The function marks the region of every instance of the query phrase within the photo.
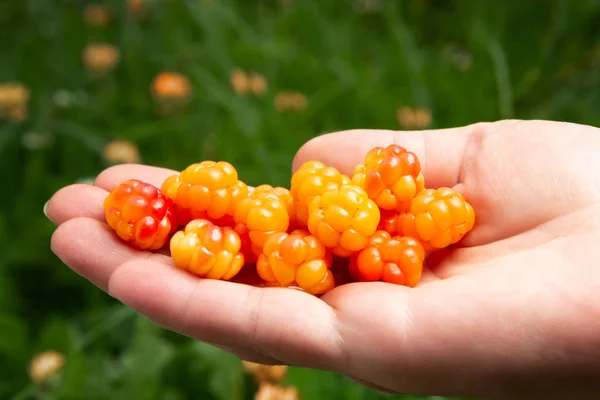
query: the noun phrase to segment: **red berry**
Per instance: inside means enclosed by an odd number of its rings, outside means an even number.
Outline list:
[[[155,250],[164,246],[175,227],[172,211],[172,201],[162,194],[161,190],[152,185],[135,179],[131,179],[122,183],[113,189],[106,198],[103,205],[107,223],[117,234],[121,239],[137,248],[147,250]]]

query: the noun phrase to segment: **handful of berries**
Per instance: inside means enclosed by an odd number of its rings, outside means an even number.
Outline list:
[[[340,277],[350,277],[349,281],[361,282],[378,281],[413,287],[420,281],[427,252],[447,247],[460,241],[474,226],[475,212],[462,194],[451,188],[426,189],[419,161],[415,154],[398,145],[373,148],[350,177],[318,161],[307,161],[292,175],[290,189],[263,185],[253,188],[241,181],[236,170],[230,163],[207,161],[191,165],[181,172],[166,179],[161,188],[133,179],[119,185],[105,198],[104,207],[107,222],[120,238],[134,247],[145,250],[158,250],[169,244],[171,256],[176,266],[201,278],[231,280],[244,268],[253,268],[266,287],[292,287],[314,295],[321,295],[341,284]]]

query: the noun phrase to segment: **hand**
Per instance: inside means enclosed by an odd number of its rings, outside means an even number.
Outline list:
[[[462,191],[477,213],[475,229],[465,237],[461,247],[439,252],[431,256],[421,284],[413,289],[382,283],[357,283],[338,287],[320,299],[291,289],[264,289],[238,283],[199,279],[173,267],[168,256],[132,250],[120,242],[103,221],[102,202],[109,189],[131,177],[159,185],[172,171],[146,166],[126,165],[109,168],[98,177],[94,186],[74,185],[62,189],[48,202],[47,215],[59,226],[52,237],[52,249],[67,265],[105,291],[165,327],[232,352],[241,358],[262,363],[279,363],[337,371],[376,389],[394,392],[494,398],[589,398],[600,393],[600,156],[600,129],[573,124],[537,121],[504,121],[444,130],[415,132],[349,131],[316,137],[301,149],[294,160],[294,168],[311,159],[321,160],[349,174],[368,150],[377,145],[400,144],[420,156],[427,187],[450,186]]]

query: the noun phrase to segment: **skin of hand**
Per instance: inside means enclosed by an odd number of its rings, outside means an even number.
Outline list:
[[[319,160],[349,174],[370,148],[397,143],[418,154],[428,187],[452,186],[464,194],[476,211],[476,225],[459,246],[431,254],[422,282],[414,289],[382,283],[357,283],[342,286],[319,298],[291,289],[259,288],[240,283],[199,279],[175,268],[167,255],[136,251],[121,242],[105,223],[101,205],[108,191],[124,180],[135,178],[158,185],[175,171],[141,165],[123,165],[109,168],[98,176],[94,185],[73,185],[60,189],[47,204],[46,214],[58,226],[51,239],[52,251],[68,266],[112,296],[169,329],[226,350],[248,360],[268,364],[284,364],[336,371],[370,387],[387,392],[508,399],[597,399],[600,388],[600,129],[561,122],[509,120],[450,129],[408,132],[353,130],[319,136],[305,144],[294,157],[294,170],[307,160]]]

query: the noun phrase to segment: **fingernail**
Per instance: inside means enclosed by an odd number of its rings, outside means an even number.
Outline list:
[[[47,218],[52,222],[54,223],[48,215],[48,211],[49,201],[47,201],[44,206],[43,208],[43,212],[46,217]]]

